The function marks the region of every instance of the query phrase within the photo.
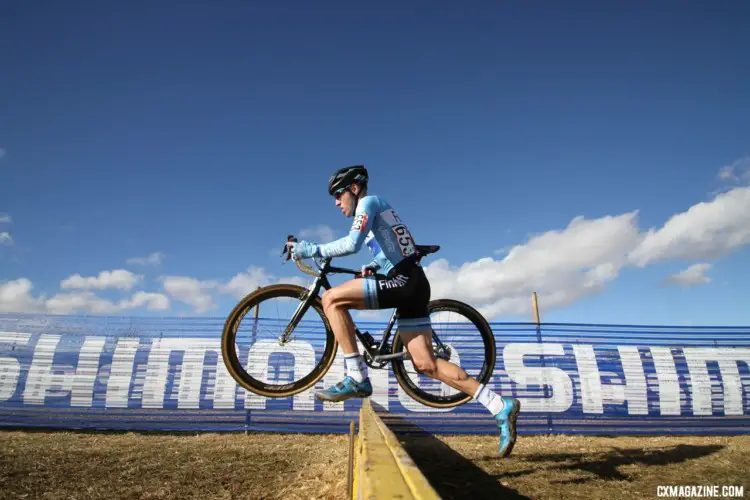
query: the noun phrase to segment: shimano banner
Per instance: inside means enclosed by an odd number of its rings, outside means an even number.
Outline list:
[[[220,342],[223,319],[190,318],[176,319],[86,317],[0,314],[0,424],[7,427],[42,427],[140,430],[348,432],[349,421],[356,420],[361,401],[351,400],[343,404],[322,403],[314,398],[314,391],[334,384],[344,376],[342,355],[316,387],[292,398],[270,399],[247,392],[235,383],[222,363]],[[497,363],[490,387],[499,393],[522,398],[522,409],[518,433],[663,434],[750,434],[750,328],[708,327],[659,327],[600,325],[492,323],[497,343]],[[375,391],[373,401],[390,411],[395,423],[415,424],[433,433],[471,434],[496,433],[495,425],[485,408],[473,401],[455,409],[438,410],[421,405],[404,394],[388,368],[369,370]],[[293,364],[299,366],[312,363],[318,336],[298,339]],[[377,337],[383,324],[359,322]],[[270,355],[262,358],[270,371],[275,359]]]

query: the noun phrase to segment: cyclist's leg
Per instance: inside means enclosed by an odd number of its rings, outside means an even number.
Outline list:
[[[415,368],[420,372],[432,378],[439,380],[456,389],[471,395],[477,394],[480,383],[459,366],[449,361],[437,358],[434,353],[431,338],[432,333],[430,328],[419,327],[415,329],[399,326],[399,334],[411,358]]]
[[[354,332],[354,324],[349,309],[365,309],[368,301],[364,279],[354,279],[325,291],[322,297],[324,312],[330,324],[334,334],[344,354],[346,378],[331,388],[316,393],[316,397],[321,400],[339,402],[354,397],[369,397],[372,393],[372,388],[368,375],[367,366],[357,347]]]
[[[475,400],[487,408],[494,417],[500,433],[499,454],[504,457],[510,455],[516,440],[516,421],[520,408],[520,403],[516,398],[500,396],[470,376],[459,365],[435,357],[432,345],[432,330],[427,308],[430,297],[430,287],[422,269],[419,268],[412,273],[412,287],[410,300],[403,300],[403,306],[399,307],[399,334],[410,355],[415,368],[430,377],[441,381],[454,388],[473,396]]]
[[[363,279],[352,279],[342,284],[325,291],[322,297],[322,303],[324,311],[342,351],[346,354],[356,353],[357,349],[354,332],[354,324],[348,309],[366,309],[366,297]]]
[[[354,325],[348,309],[386,309],[395,308],[403,299],[403,289],[407,286],[409,277],[395,269],[386,277],[367,277],[351,280],[325,292],[322,299],[325,314],[344,353],[347,376],[342,382],[334,387],[316,394],[317,398],[329,401],[342,401],[351,397],[371,394],[372,390],[368,376],[367,366],[358,350],[354,336]],[[354,384],[367,384],[363,388]]]
[[[432,341],[432,329],[427,307],[430,300],[431,289],[422,267],[415,267],[410,274],[410,286],[406,287],[398,305],[398,331],[416,369],[425,375],[441,381],[454,388],[468,394],[476,394],[481,384],[458,365],[436,357],[433,350]]]

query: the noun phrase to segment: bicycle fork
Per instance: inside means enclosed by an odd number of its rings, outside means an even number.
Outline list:
[[[282,334],[279,338],[279,344],[282,345],[287,343],[293,332],[298,325],[301,319],[310,307],[311,299],[313,296],[317,294],[317,290],[319,286],[319,282],[317,279],[307,290],[304,295],[300,304],[297,308],[292,318]]]

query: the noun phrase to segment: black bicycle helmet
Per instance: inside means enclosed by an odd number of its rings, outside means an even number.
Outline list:
[[[339,169],[336,173],[331,176],[328,183],[328,189],[329,195],[333,195],[338,189],[349,187],[352,183],[356,183],[362,186],[366,186],[369,179],[367,169],[362,165],[356,165]]]

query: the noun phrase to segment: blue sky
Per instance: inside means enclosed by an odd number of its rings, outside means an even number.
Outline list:
[[[301,276],[292,265],[281,266],[277,253],[288,232],[342,237],[350,227],[325,192],[327,177],[340,166],[362,162],[371,170],[371,191],[394,204],[419,243],[441,244],[441,253],[426,260],[434,294],[467,300],[498,322],[530,319],[530,291],[538,291],[544,321],[749,325],[747,270],[750,266],[750,126],[749,5],[745,2],[535,3],[380,2],[377,7],[340,2],[180,2],[41,2],[0,2],[0,294],[0,310],[148,315],[226,315],[239,296],[260,284]],[[339,263],[354,266],[370,260],[364,251]]]

